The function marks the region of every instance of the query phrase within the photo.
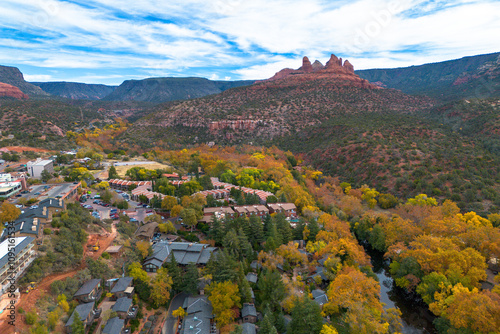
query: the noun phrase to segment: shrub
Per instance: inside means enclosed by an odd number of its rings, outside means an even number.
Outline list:
[[[49,235],[53,233],[53,232],[50,228],[47,228],[43,229],[43,234],[45,235]]]

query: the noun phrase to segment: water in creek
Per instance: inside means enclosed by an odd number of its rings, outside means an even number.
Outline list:
[[[427,305],[423,301],[417,300],[407,295],[395,286],[389,272],[389,261],[383,258],[383,254],[367,247],[365,251],[370,255],[374,273],[376,274],[379,280],[381,288],[381,302],[385,304],[384,308],[397,308],[402,312],[403,328],[402,332],[405,334],[433,334],[437,333],[432,323],[435,317],[429,310]]]

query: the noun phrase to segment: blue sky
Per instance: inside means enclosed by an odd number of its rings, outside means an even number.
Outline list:
[[[304,55],[325,63],[331,53],[349,60],[358,69],[408,66],[500,51],[498,40],[500,33],[500,1],[453,0],[449,1],[397,0],[393,1],[365,0],[336,1],[318,0],[185,0],[181,1],[161,0],[1,0],[0,5],[0,64],[19,67],[28,81],[71,81],[91,83],[120,84],[123,80],[165,76],[195,76],[221,80],[264,79],[285,67],[298,68]]]

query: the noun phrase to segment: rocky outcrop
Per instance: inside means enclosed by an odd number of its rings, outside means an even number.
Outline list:
[[[32,97],[47,97],[50,95],[44,91],[40,88],[25,81],[23,75],[17,67],[1,66],[0,64],[0,82],[8,84],[16,87],[20,89],[23,93],[28,95]]]
[[[274,76],[269,79],[257,82],[258,84],[273,82],[272,85],[286,85],[309,81],[318,80],[332,84],[347,86],[353,86],[361,88],[376,89],[381,89],[381,87],[371,83],[355,74],[353,65],[347,60],[343,62],[342,58],[338,58],[333,53],[324,67],[317,59],[311,66],[310,60],[304,56],[302,65],[299,69],[295,70],[287,68],[277,72]]]
[[[4,83],[0,82],[0,97],[10,97],[18,99],[28,99],[28,96],[25,94],[18,88],[14,86]]]

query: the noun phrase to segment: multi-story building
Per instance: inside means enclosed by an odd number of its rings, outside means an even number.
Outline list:
[[[34,178],[40,178],[42,173],[44,170],[50,173],[54,173],[53,162],[52,160],[43,160],[39,158],[35,161],[29,161],[26,165],[28,173]]]
[[[9,289],[9,288],[25,270],[34,259],[36,257],[36,253],[33,248],[35,238],[31,237],[20,237],[18,238],[9,238],[0,243],[0,284],[1,292],[3,293]]]

